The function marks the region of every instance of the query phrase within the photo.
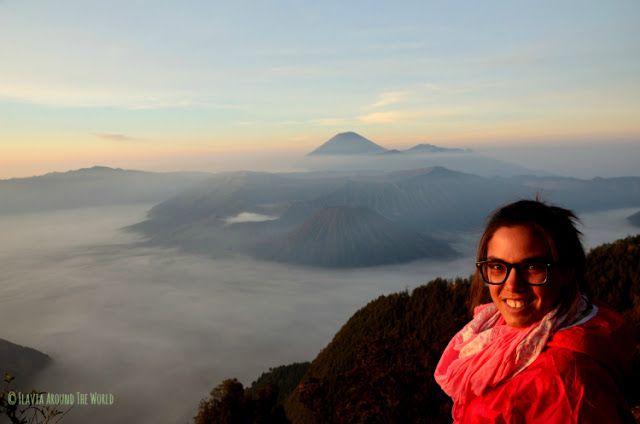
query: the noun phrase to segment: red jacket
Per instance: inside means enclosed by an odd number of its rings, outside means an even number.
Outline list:
[[[475,398],[456,411],[455,421],[463,423],[539,423],[548,424],[591,423],[635,423],[620,387],[621,381],[630,361],[633,339],[621,316],[601,306],[596,316],[583,324],[558,331],[533,363],[520,373],[481,396]]]

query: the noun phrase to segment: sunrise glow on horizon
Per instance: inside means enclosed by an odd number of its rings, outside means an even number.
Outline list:
[[[405,148],[422,141],[452,147],[478,148],[487,145],[556,142],[573,144],[615,141],[640,144],[640,39],[637,28],[640,6],[637,1],[498,2],[282,2],[147,2],[65,0],[58,2],[0,2],[0,179],[92,166],[96,164],[150,170],[222,170],[241,155],[269,156],[305,154],[340,131],[355,131],[388,148]]]

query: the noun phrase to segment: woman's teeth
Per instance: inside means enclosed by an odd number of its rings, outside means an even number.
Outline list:
[[[525,302],[522,300],[520,300],[506,299],[505,302],[509,307],[516,309],[521,309],[525,307]]]

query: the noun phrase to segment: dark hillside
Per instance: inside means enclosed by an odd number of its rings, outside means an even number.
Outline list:
[[[587,260],[587,268],[586,289],[594,298],[625,314],[631,314],[640,312],[640,235],[637,235],[599,246],[590,251]]]
[[[450,415],[450,402],[433,380],[433,371],[442,351],[451,337],[468,319],[466,303],[469,281],[460,279],[453,283],[441,279],[437,279],[416,289],[411,294],[404,292],[381,297],[371,302],[352,317],[336,335],[332,341],[316,358],[304,378],[285,404],[288,417],[295,423],[338,423],[383,422],[393,423],[446,422]]]
[[[628,389],[632,404],[636,406],[637,418],[640,423],[640,387],[637,383],[640,379],[640,234],[594,248],[587,257],[587,269],[586,290],[593,298],[610,306],[624,315],[627,321],[633,326],[635,339],[631,341],[635,346],[632,370],[628,380],[630,384]]]
[[[310,362],[304,362],[302,363],[295,363],[288,365],[280,366],[269,369],[269,371],[264,373],[255,381],[254,381],[249,389],[250,392],[257,395],[261,390],[266,388],[270,385],[274,385],[279,388],[278,395],[278,401],[282,402],[289,396],[309,369]]]
[[[16,377],[16,381],[19,386],[23,387],[42,370],[50,364],[52,359],[47,355],[32,348],[18,345],[0,338],[0,378],[7,372]]]

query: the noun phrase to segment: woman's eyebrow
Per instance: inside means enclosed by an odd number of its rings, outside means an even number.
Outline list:
[[[541,255],[539,256],[529,257],[522,260],[521,262],[550,262],[553,260],[548,256]]]
[[[525,258],[518,262],[519,263],[532,262],[548,262],[552,259],[548,256],[542,255],[538,255],[540,256],[534,256]],[[497,261],[508,263],[511,263],[503,259],[493,256],[488,256],[486,260]]]

